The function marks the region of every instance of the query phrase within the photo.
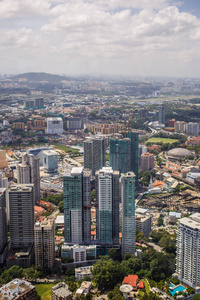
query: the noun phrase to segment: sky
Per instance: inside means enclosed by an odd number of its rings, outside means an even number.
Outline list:
[[[46,72],[54,74],[77,75],[98,75],[152,76],[187,77],[200,77],[200,0],[87,0],[0,0],[0,74],[18,74],[26,72]]]

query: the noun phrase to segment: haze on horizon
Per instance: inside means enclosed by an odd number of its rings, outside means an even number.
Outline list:
[[[28,72],[44,72],[69,75],[92,74],[143,76],[195,77],[200,77],[200,0],[194,0],[173,1],[169,0],[46,0],[0,0],[0,55],[1,73],[14,74]]]

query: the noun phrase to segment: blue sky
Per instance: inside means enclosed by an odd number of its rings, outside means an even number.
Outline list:
[[[59,74],[77,75],[82,74],[107,74],[112,75],[145,76],[200,77],[200,0],[107,0],[0,0],[0,57],[1,73],[19,73],[31,71],[41,71]]]

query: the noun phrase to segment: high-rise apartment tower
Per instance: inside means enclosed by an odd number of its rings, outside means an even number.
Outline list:
[[[91,233],[91,218],[90,195],[91,190],[90,187],[90,183],[91,171],[80,167],[73,167],[70,174],[66,174],[63,178],[63,187],[64,209],[65,235],[65,242],[68,243],[75,244],[90,243]]]
[[[37,200],[40,200],[40,164],[39,159],[32,154],[27,154],[27,153],[22,156],[22,163],[18,164],[17,167],[17,179],[18,183],[26,184],[33,183],[34,185],[34,199],[36,204]]]
[[[99,244],[119,244],[119,171],[114,171],[109,167],[105,167],[100,170],[96,172],[95,177],[96,175],[96,199],[97,203],[96,214],[96,236]]]
[[[122,174],[121,181],[121,190],[122,212],[122,253],[123,259],[127,253],[133,254],[134,256],[135,252],[135,199],[135,175],[133,172],[129,172],[125,174]]]
[[[100,169],[106,165],[106,139],[103,137],[96,137],[94,138],[89,138],[84,141],[84,168],[87,168],[92,170],[92,175],[95,175],[95,172]]]

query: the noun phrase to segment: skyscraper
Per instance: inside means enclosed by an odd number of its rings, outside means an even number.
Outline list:
[[[17,179],[18,183],[33,183],[34,185],[34,196],[35,202],[36,204],[37,200],[40,200],[40,166],[39,159],[37,158],[32,154],[27,154],[27,153],[22,156],[22,163],[17,165]]]
[[[130,139],[131,143],[131,169],[129,171],[135,172],[134,173],[136,177],[136,186],[138,181],[139,162],[139,133],[137,132],[128,131],[130,132],[126,132],[126,137]]]
[[[159,110],[158,123],[161,124],[165,124],[165,110],[164,105],[160,105],[162,106],[159,106]]]
[[[8,180],[7,176],[6,178],[3,178],[3,175],[1,171],[0,173],[0,188],[6,188],[6,217],[8,222],[9,220],[9,201],[8,186]]]
[[[55,257],[55,234],[54,221],[53,217],[47,217],[41,222],[36,222],[34,228],[34,237],[35,257],[35,265],[38,266],[42,266],[42,267],[47,269],[51,269],[54,267]]]
[[[10,187],[9,193],[10,211],[10,230],[11,248],[18,248],[31,247],[34,242],[34,184],[18,184]]]
[[[149,171],[149,172],[153,171],[154,167],[154,155],[148,152],[142,155],[141,156],[141,168],[142,172]]]
[[[106,165],[106,139],[103,137],[96,137],[94,138],[89,138],[84,141],[84,168],[87,168],[92,170],[92,175],[95,175],[95,172],[100,169]]]
[[[0,188],[0,263],[1,265],[4,261],[6,257],[7,237],[7,230],[6,213],[6,189],[4,188]]]
[[[111,244],[109,245],[115,244],[119,244],[119,171],[113,171],[111,167],[104,167],[100,170],[95,173],[96,179],[96,199],[97,203],[96,214],[96,235],[97,239],[100,244]]]
[[[121,138],[110,138],[109,141],[109,163],[113,170],[119,171],[121,173],[125,173],[131,170],[131,142],[129,138],[119,139]]]
[[[185,283],[190,286],[195,287],[200,285],[200,213],[195,213],[188,218],[186,217],[178,220],[177,233],[177,240],[176,263],[176,273],[178,278]]]
[[[65,235],[65,242],[75,244],[90,243],[91,230],[90,195],[90,183],[91,171],[80,167],[73,167],[70,174],[66,174],[63,178],[63,187],[64,209]]]
[[[121,181],[121,189],[122,211],[122,253],[123,259],[127,253],[133,254],[134,256],[135,252],[135,199],[135,175],[133,172],[129,172],[125,174],[122,174]]]

